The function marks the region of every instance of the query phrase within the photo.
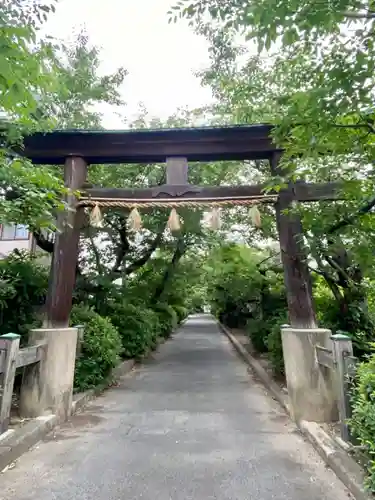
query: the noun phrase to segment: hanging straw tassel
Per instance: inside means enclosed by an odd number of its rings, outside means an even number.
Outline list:
[[[213,230],[219,230],[221,227],[221,219],[219,209],[216,207],[214,207],[211,212],[209,221],[210,227]]]
[[[142,227],[142,219],[140,214],[137,208],[135,206],[131,211],[129,215],[129,220],[130,228],[135,231],[139,231]]]
[[[167,224],[168,228],[173,232],[173,231],[177,231],[181,228],[180,219],[178,214],[175,208],[173,208],[170,213],[170,215]]]
[[[92,227],[96,227],[98,228],[102,227],[103,223],[103,217],[98,203],[96,203],[90,214],[90,224]]]
[[[259,211],[256,205],[253,205],[250,210],[250,215],[252,222],[254,225],[254,226],[258,228],[261,227],[261,216]]]

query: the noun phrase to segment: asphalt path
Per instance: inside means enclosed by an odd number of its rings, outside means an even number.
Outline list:
[[[208,316],[191,317],[171,340],[161,346],[153,358],[122,379],[118,386],[110,389],[69,422],[53,432],[42,442],[19,459],[13,468],[0,475],[0,498],[6,500],[253,500],[348,500],[347,490],[299,433],[287,416],[237,356],[213,319]]]

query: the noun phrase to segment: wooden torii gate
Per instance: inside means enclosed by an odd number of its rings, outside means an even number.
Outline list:
[[[290,325],[297,328],[314,328],[316,324],[310,276],[304,251],[301,245],[302,225],[299,217],[286,211],[294,201],[303,202],[338,199],[340,187],[338,183],[309,184],[302,181],[290,184],[278,193],[268,193],[265,197],[263,185],[235,186],[193,186],[188,183],[188,162],[259,160],[269,160],[271,176],[285,176],[279,165],[282,151],[274,145],[271,135],[272,125],[246,125],[242,126],[172,129],[109,131],[72,130],[33,134],[25,138],[22,154],[36,164],[64,165],[65,186],[74,191],[80,190],[84,196],[79,200],[72,194],[67,197],[68,206],[77,210],[69,210],[60,216],[59,231],[56,235],[47,301],[46,327],[59,328],[68,326],[76,274],[80,230],[83,214],[83,208],[104,200],[111,201],[149,205],[155,203],[174,206],[188,202],[200,204],[221,203],[244,203],[256,200],[275,204],[277,222],[288,302]],[[163,162],[167,164],[167,184],[144,189],[86,188],[87,170],[90,164],[106,164],[123,163],[146,164]]]

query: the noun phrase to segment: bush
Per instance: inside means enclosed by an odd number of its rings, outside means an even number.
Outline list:
[[[247,321],[246,330],[250,338],[252,346],[257,352],[262,353],[267,352],[268,349],[267,344],[267,339],[270,331],[269,324],[266,320],[261,319],[257,318],[252,318]]]
[[[281,325],[286,323],[286,315],[281,315],[274,318],[273,321],[273,325],[270,330],[269,334],[267,338],[268,355],[274,374],[279,377],[283,377],[285,374],[285,368],[284,364],[282,343],[281,330]]]
[[[76,390],[83,391],[96,386],[104,381],[110,374],[112,369],[118,364],[122,350],[121,340],[118,332],[109,319],[101,316],[91,309],[81,305],[73,307],[71,318],[71,325],[84,325],[84,338],[80,356],[76,361],[74,384]]]
[[[161,304],[157,304],[154,308],[154,310],[158,316],[160,325],[160,332],[163,337],[167,338],[178,325],[178,317],[176,312],[173,307],[167,304]]]
[[[143,305],[139,305],[119,303],[114,303],[107,307],[107,314],[118,330],[122,342],[123,350],[123,356],[126,358],[139,358],[148,352],[151,348],[155,346],[158,335],[161,333],[161,327],[158,316],[153,310],[147,308]]]
[[[44,303],[48,285],[48,270],[45,266],[38,264],[35,257],[25,252],[16,251],[0,261],[0,334],[11,333],[16,333],[22,336],[21,343],[27,342],[27,334],[29,329],[41,326],[40,311]]]
[[[177,305],[174,305],[172,306],[177,315],[178,321],[180,324],[188,315],[188,311],[185,307]]]
[[[371,352],[369,345],[373,338],[373,332],[375,327],[374,312],[371,307],[363,307],[363,303],[355,301],[346,303],[343,296],[343,303],[341,304],[336,300],[322,279],[318,279],[314,285],[314,298],[316,307],[318,323],[324,327],[330,329],[334,333],[343,333],[351,337],[353,344],[354,355],[364,360]],[[371,299],[369,303],[371,306]]]
[[[350,430],[361,446],[364,448],[367,461],[364,465],[367,473],[366,482],[366,486],[371,493],[375,494],[375,353],[369,357],[367,362],[363,362],[358,365],[352,397],[352,417],[349,423]]]
[[[248,321],[247,328],[247,332],[251,340],[252,345],[257,352],[262,353],[268,353],[268,358],[271,364],[273,371],[276,376],[281,377],[285,375],[281,333],[281,325],[286,323],[286,313],[279,313],[269,317],[265,320],[257,319],[252,319]]]

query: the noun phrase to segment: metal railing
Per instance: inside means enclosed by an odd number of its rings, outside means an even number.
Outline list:
[[[316,359],[318,364],[334,371],[336,393],[340,423],[341,438],[347,442],[353,442],[348,425],[348,421],[351,417],[350,386],[351,380],[355,373],[356,367],[358,360],[353,354],[352,340],[346,335],[339,333],[331,336],[332,345],[331,349],[317,345],[315,347]]]

